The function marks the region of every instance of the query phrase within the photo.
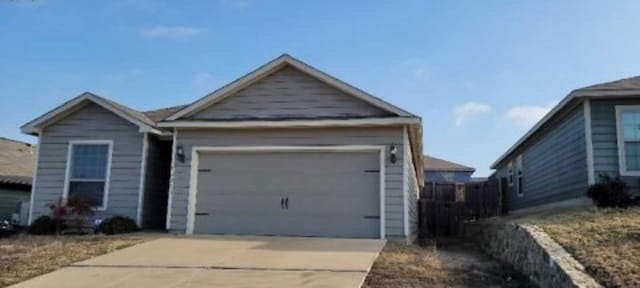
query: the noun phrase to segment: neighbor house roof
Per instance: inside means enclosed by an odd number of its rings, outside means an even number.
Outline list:
[[[584,87],[574,91],[611,91],[630,90],[637,91],[640,87],[640,76],[633,77],[627,78],[622,79],[593,85]]]
[[[424,155],[423,158],[424,167],[424,171],[437,171],[460,172],[474,172],[475,170],[474,168],[466,166],[452,162],[427,155]]]
[[[15,140],[0,137],[0,183],[26,185],[31,185],[35,155],[35,152],[31,144]]]
[[[573,90],[554,107],[512,146],[495,161],[491,164],[491,168],[494,169],[503,162],[531,137],[555,116],[565,108],[578,99],[609,97],[640,97],[640,76],[633,76],[635,77],[626,78],[618,80],[596,84]]]

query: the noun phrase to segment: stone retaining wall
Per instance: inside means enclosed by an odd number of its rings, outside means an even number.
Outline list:
[[[477,243],[485,252],[494,257],[511,264],[518,270],[526,275],[541,287],[601,287],[595,280],[586,273],[584,267],[578,262],[538,226],[497,221],[483,221],[475,223],[466,224],[464,237]]]

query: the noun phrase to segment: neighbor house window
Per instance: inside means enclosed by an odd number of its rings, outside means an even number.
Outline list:
[[[454,182],[455,180],[455,173],[451,172],[442,172],[441,175],[442,179],[446,182]]]
[[[76,196],[86,200],[98,209],[106,209],[109,180],[109,174],[112,149],[112,141],[104,140],[98,141],[72,141],[69,146],[69,156],[67,166],[67,187],[65,193],[65,198]]]
[[[617,106],[616,111],[618,131],[618,142],[620,174],[623,175],[640,175],[640,106]]]
[[[523,184],[523,166],[522,155],[519,155],[516,159],[517,179],[517,195],[521,197],[522,196],[524,195]]]
[[[514,174],[512,162],[511,161],[508,165],[508,185],[511,186],[513,185],[514,181]]]

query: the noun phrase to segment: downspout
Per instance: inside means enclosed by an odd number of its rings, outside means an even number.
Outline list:
[[[144,196],[145,192],[146,172],[146,168],[148,152],[148,148],[149,136],[148,132],[143,132],[143,143],[141,157],[140,177],[138,201],[137,220],[138,227],[142,228],[143,216]]]
[[[36,154],[34,166],[32,173],[32,177],[31,190],[28,219],[28,225],[31,225],[33,218],[34,196],[35,197],[37,173],[38,169],[39,155],[39,151],[42,144],[42,129],[38,129],[37,134],[38,138],[37,145],[35,151]]]

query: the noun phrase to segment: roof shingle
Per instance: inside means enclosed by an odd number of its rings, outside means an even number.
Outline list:
[[[18,141],[0,137],[0,183],[19,184],[31,184],[31,180],[35,156],[35,152],[32,145],[28,143]]]
[[[589,91],[602,91],[625,90],[636,90],[640,89],[640,76],[636,76],[632,77],[626,78],[613,81],[601,83],[584,87],[576,90]]]
[[[474,172],[476,168],[473,168],[459,164],[448,161],[434,157],[426,155],[423,156],[424,168],[425,171],[449,171],[470,172]]]
[[[154,110],[152,110],[143,112],[148,118],[155,122],[158,122],[162,120],[179,111],[190,105],[180,105],[176,106]]]

